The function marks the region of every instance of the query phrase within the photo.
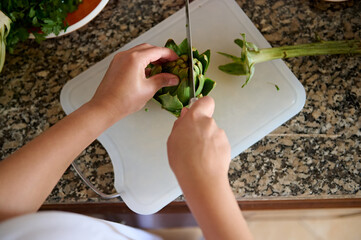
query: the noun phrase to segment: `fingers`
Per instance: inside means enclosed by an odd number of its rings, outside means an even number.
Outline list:
[[[147,79],[150,80],[146,82],[151,85],[151,87],[155,93],[157,91],[161,88],[164,87],[177,85],[179,83],[179,79],[176,75],[168,73],[159,73]]]
[[[190,109],[186,107],[183,107],[182,111],[181,109],[181,113],[178,119],[174,122],[173,129],[176,128],[179,123],[180,122],[181,122],[184,117],[189,110]]]
[[[188,111],[189,109],[185,107],[181,110],[181,113],[179,119],[183,118]]]
[[[141,44],[137,45],[127,51],[137,51],[147,49],[154,47],[153,45],[146,43]]]
[[[151,73],[151,69],[150,68],[146,68],[145,71],[146,78],[147,77],[149,77]]]
[[[208,96],[206,96],[197,100],[192,106],[189,111],[190,112],[194,113],[193,114],[205,116],[211,118],[214,112],[215,107],[215,103],[212,97]]]
[[[163,47],[159,47],[144,43],[136,46],[128,50],[130,52],[134,54],[136,54],[136,59],[141,63],[144,68],[150,63],[161,63],[163,62],[177,60],[178,56],[174,51],[168,48]]]
[[[181,112],[180,117],[175,121],[173,126],[173,130],[179,125],[188,114],[191,114],[197,118],[201,117],[212,118],[214,111],[215,106],[213,98],[209,97],[210,96],[206,96],[199,99],[194,103],[190,109],[186,107],[183,108]],[[195,119],[191,120],[194,121],[194,120]]]
[[[150,44],[145,43],[138,45],[124,52],[121,52],[116,55],[118,55],[124,53],[133,54],[128,56],[135,59],[137,60],[137,62],[141,63],[146,66],[150,63],[157,64],[178,59],[179,57],[174,51],[168,48],[164,47],[159,47],[151,45],[151,44]]]

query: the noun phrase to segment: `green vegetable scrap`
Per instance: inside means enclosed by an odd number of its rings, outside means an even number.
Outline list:
[[[0,73],[2,69],[5,61],[6,51],[6,37],[8,36],[10,29],[11,20],[2,12],[0,10]]]
[[[183,107],[189,106],[189,103],[192,89],[190,84],[188,75],[189,69],[187,62],[188,62],[188,54],[187,56],[188,47],[187,38],[182,43],[178,45],[170,38],[164,46],[175,51],[179,57],[177,60],[158,65],[151,65],[151,72],[150,76],[160,73],[172,73],[178,76],[181,82],[176,86],[162,88],[152,97],[163,106],[162,107],[178,117]],[[197,49],[193,48],[193,53],[194,71],[196,95],[199,98],[208,95],[214,87],[216,83],[212,80],[205,77],[205,74],[209,65],[210,57],[210,49],[201,54],[200,55]]]
[[[243,40],[239,39],[235,39],[234,41],[242,50],[240,57],[239,57],[225,53],[219,52],[218,53],[233,60],[234,62],[219,66],[220,70],[226,73],[234,75],[246,75],[246,80],[242,87],[244,87],[250,80],[254,74],[255,70],[255,64],[258,63],[278,59],[305,56],[321,55],[342,54],[361,54],[361,40],[328,41],[321,40],[315,43],[303,44],[291,46],[285,46],[270,48],[259,49],[255,44],[246,41],[245,34],[241,34]]]
[[[16,45],[19,41],[24,41],[29,38],[30,31],[35,37],[36,41],[40,42],[45,39],[45,37],[51,33],[58,35],[61,30],[65,30],[69,26],[65,20],[68,13],[75,11],[83,0],[2,0],[0,3],[0,10],[12,20],[11,29],[12,29],[7,37],[7,49],[9,52],[13,52]]]

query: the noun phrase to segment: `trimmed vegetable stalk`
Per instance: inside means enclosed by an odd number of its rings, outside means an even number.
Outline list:
[[[8,36],[10,29],[11,20],[1,11],[0,12],[0,72],[1,72],[5,61],[6,51],[6,37]]]
[[[178,76],[180,80],[179,84],[176,86],[161,88],[153,97],[158,102],[162,105],[162,107],[176,116],[179,117],[183,107],[189,106],[189,103],[192,89],[190,83],[189,75],[188,59],[188,44],[186,39],[180,44],[178,45],[170,38],[164,46],[171,49],[180,57],[176,60],[158,65],[151,65],[151,71],[150,76],[160,73],[172,73]],[[193,48],[194,75],[195,81],[196,97],[199,98],[208,95],[215,86],[215,81],[205,77],[205,74],[209,65],[210,57],[210,49],[201,54],[200,55],[197,49]]]
[[[246,75],[246,80],[242,87],[244,87],[251,79],[254,74],[255,68],[254,64],[277,59],[282,59],[303,56],[323,55],[344,54],[361,54],[361,40],[328,41],[320,41],[315,43],[303,44],[291,46],[285,46],[270,48],[259,49],[255,44],[246,41],[245,34],[241,34],[243,40],[239,39],[235,39],[234,41],[242,50],[240,57],[221,52],[218,53],[233,60],[233,62],[231,63],[219,66],[220,70],[226,73],[234,75]]]

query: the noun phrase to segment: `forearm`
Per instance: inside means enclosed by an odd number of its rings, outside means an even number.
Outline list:
[[[191,183],[181,184],[185,197],[190,208],[198,223],[202,230],[204,235],[207,240],[218,239],[231,240],[229,239],[242,240],[248,240],[252,238],[247,225],[243,217],[233,193],[229,185],[227,177],[216,182],[211,179],[207,181],[202,180]]]
[[[177,60],[178,56],[172,49],[157,47],[147,44],[141,44],[126,51],[117,53],[114,57],[103,79],[97,89],[90,103],[84,105],[15,153],[8,158],[0,162],[0,221],[10,217],[37,210],[48,195],[66,169],[78,154],[93,141],[104,131],[124,116],[140,110],[160,88],[177,85],[179,80],[177,76],[169,73],[161,73],[147,78],[145,71],[146,67],[151,63]]]
[[[105,113],[100,107],[89,104],[85,104],[77,110],[40,135],[35,139],[6,159],[0,162],[0,220],[25,213],[36,211],[41,205],[72,161],[93,141],[106,129],[114,123],[114,119]]]

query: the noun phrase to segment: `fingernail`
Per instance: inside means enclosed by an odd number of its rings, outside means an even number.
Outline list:
[[[171,79],[170,77],[168,81],[169,85],[177,85],[179,81],[177,77],[172,77]]]
[[[180,116],[181,117],[185,116],[184,115],[184,113],[185,115],[188,110],[189,109],[185,107],[183,108],[182,108]]]

